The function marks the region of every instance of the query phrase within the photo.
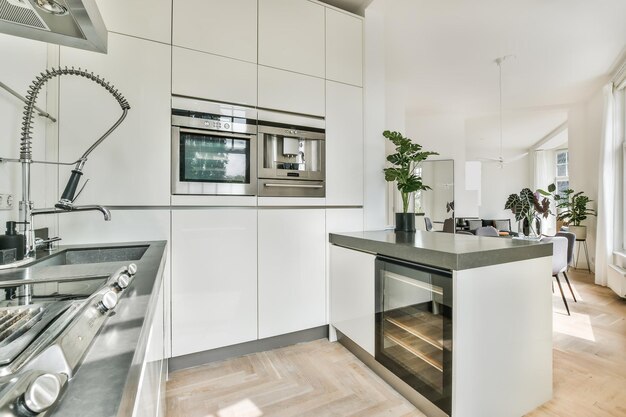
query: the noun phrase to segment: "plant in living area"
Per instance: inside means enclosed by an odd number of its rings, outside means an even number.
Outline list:
[[[384,169],[385,179],[388,182],[396,182],[396,186],[401,195],[403,207],[403,213],[396,213],[396,231],[415,231],[414,223],[415,219],[413,213],[408,213],[410,197],[412,193],[422,190],[429,190],[432,188],[422,183],[422,177],[416,174],[415,169],[417,165],[432,155],[439,155],[435,152],[422,151],[422,146],[405,137],[400,132],[385,130],[382,135],[393,143],[395,147],[395,153],[389,155],[386,159],[392,166]]]
[[[550,184],[547,191],[541,190],[537,190],[543,195],[547,197],[552,197],[555,201],[557,212],[557,220],[561,220],[568,226],[570,230],[576,234],[577,239],[584,240],[586,237],[586,226],[581,225],[581,222],[585,220],[589,216],[596,216],[597,214],[595,210],[588,208],[588,204],[593,201],[588,196],[584,195],[583,191],[576,192],[572,189],[566,189],[560,194],[556,192],[556,184]]]
[[[535,192],[528,188],[524,188],[517,194],[510,194],[505,204],[505,209],[512,211],[515,216],[516,221],[523,222],[523,232],[525,235],[536,234],[540,234],[540,217],[546,218],[553,213],[550,210],[550,200],[545,197],[541,197],[539,191]]]

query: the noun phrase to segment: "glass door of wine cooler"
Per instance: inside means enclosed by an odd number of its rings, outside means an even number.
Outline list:
[[[376,259],[376,334],[375,359],[447,414],[451,414],[452,356],[452,272],[381,257]]]

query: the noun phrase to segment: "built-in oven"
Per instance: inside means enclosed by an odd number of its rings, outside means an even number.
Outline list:
[[[325,197],[325,123],[323,119],[266,111],[259,111],[258,133],[259,137],[258,152],[259,197]]]
[[[452,387],[452,272],[383,257],[376,257],[376,274],[375,359],[414,389],[421,395],[448,415],[451,415]]]
[[[232,105],[178,97],[172,97],[172,171],[171,190],[173,194],[212,195],[257,195],[257,156],[257,125],[255,109]]]

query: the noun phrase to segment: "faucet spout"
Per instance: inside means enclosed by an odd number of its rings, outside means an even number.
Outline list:
[[[68,213],[72,212],[89,211],[100,211],[103,215],[105,221],[111,221],[111,214],[109,209],[103,206],[95,205],[90,205],[76,206],[72,205],[62,209],[57,207],[51,208],[33,209],[31,213],[32,216],[38,215],[51,214]]]

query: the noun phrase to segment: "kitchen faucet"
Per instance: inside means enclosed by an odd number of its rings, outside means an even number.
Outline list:
[[[77,206],[73,204],[77,197],[76,191],[82,175],[82,171],[89,154],[124,121],[131,106],[120,92],[102,78],[84,70],[64,67],[59,67],[42,72],[29,87],[25,102],[23,117],[19,159],[0,159],[0,161],[20,162],[22,167],[22,199],[19,204],[20,220],[25,237],[25,259],[34,257],[37,248],[33,225],[33,217],[36,215],[65,213],[83,211],[100,211],[104,216],[105,221],[109,221],[111,217],[110,211],[104,207],[96,205]],[[115,98],[122,109],[122,114],[119,118],[77,161],[69,163],[46,162],[32,160],[32,133],[33,115],[36,109],[35,104],[39,91],[50,79],[62,75],[71,75],[80,76],[92,81],[103,87]],[[43,163],[63,165],[75,165],[68,182],[58,202],[54,208],[35,209],[31,200],[31,163]],[[58,240],[60,238],[54,238],[47,242]]]

